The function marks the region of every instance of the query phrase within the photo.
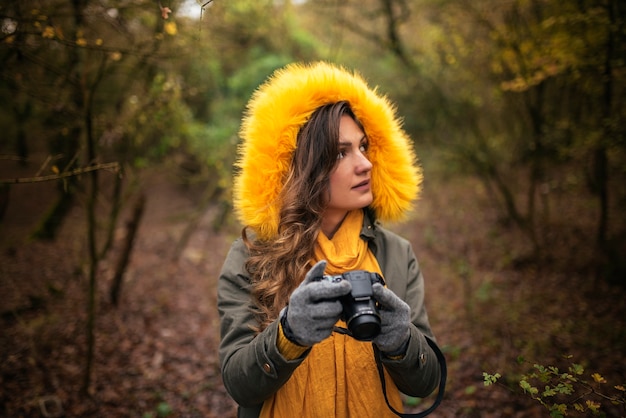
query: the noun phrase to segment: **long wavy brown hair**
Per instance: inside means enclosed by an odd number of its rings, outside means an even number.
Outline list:
[[[252,281],[252,297],[258,309],[256,313],[259,321],[258,331],[261,331],[277,318],[280,311],[287,303],[292,291],[300,284],[311,265],[317,236],[320,231],[322,219],[329,197],[329,178],[337,163],[340,119],[345,115],[350,116],[363,129],[346,100],[322,106],[315,110],[308,121],[302,126],[298,134],[296,148],[280,194],[281,206],[278,234],[270,240],[257,240],[248,236],[247,228],[243,229],[242,236],[251,254],[246,263],[246,269],[250,272]]]

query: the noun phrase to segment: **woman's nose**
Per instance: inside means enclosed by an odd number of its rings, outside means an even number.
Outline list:
[[[371,170],[373,166],[369,159],[368,159],[366,154],[360,151],[359,150],[358,157],[358,162],[357,160],[356,168],[359,173],[366,172]]]

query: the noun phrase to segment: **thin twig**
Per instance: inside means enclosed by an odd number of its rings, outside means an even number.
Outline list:
[[[115,162],[111,163],[104,163],[75,169],[57,174],[43,176],[29,177],[10,179],[0,179],[0,184],[11,184],[34,183],[62,179],[98,170],[110,170],[118,173],[120,169],[119,163]]]
[[[40,176],[42,172],[46,169],[51,159],[51,155],[47,155],[46,159],[41,165],[35,176]]]
[[[208,1],[201,5],[201,8],[200,21],[202,21],[204,11],[206,6],[212,2],[214,0],[208,0]]]

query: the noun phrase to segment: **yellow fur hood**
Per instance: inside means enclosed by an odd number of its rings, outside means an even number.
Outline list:
[[[371,206],[377,218],[383,221],[400,221],[420,191],[422,173],[418,165],[411,140],[402,128],[394,107],[388,99],[369,87],[360,75],[325,62],[310,64],[291,64],[277,71],[255,91],[248,104],[242,122],[240,133],[241,143],[236,164],[237,171],[234,181],[234,208],[241,223],[252,228],[260,239],[269,239],[278,233],[280,204],[279,199],[284,177],[288,169],[299,129],[319,106],[344,100],[348,101],[355,115],[362,124],[369,139],[368,157],[373,165],[371,176],[373,199]]]

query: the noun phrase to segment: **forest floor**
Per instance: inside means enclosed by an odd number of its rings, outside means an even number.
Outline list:
[[[55,196],[52,184],[27,184],[13,187],[0,230],[0,417],[235,417],[237,408],[222,386],[217,353],[219,329],[216,305],[216,283],[221,264],[240,227],[230,221],[215,229],[216,206],[204,212],[183,250],[177,256],[176,248],[200,201],[198,188],[183,186],[170,171],[153,169],[142,180],[147,202],[123,284],[119,306],[110,304],[108,295],[131,210],[122,212],[112,251],[99,263],[94,361],[88,394],[81,393],[85,375],[88,272],[88,260],[84,197],[80,196],[54,241],[36,241],[27,238]],[[532,260],[522,235],[503,226],[479,182],[467,179],[428,181],[414,216],[404,224],[390,226],[412,241],[426,279],[427,305],[433,329],[449,363],[449,374],[445,400],[432,417],[549,417],[547,410],[520,390],[516,382],[531,367],[517,364],[518,357],[566,369],[570,362],[584,365],[586,373],[597,372],[609,383],[591,385],[604,394],[614,394],[613,386],[626,383],[626,311],[624,290],[593,278],[592,269],[570,259],[586,259],[591,250],[584,244],[563,243],[563,260],[556,258],[547,266]],[[582,403],[589,398],[601,403],[608,416],[625,417],[625,409],[579,391]],[[483,372],[504,374],[500,383],[485,388]]]

